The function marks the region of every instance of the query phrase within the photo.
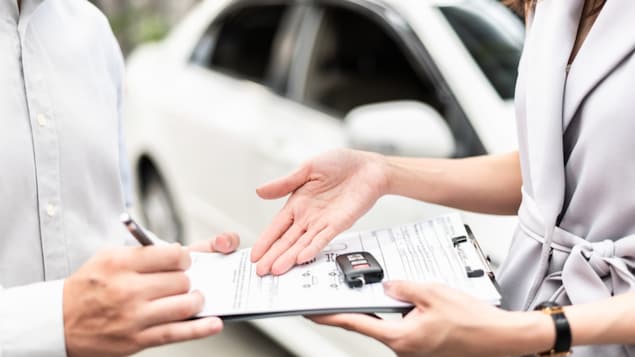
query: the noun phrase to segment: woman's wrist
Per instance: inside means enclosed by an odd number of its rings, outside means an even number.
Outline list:
[[[390,195],[399,194],[399,190],[395,189],[401,186],[398,179],[400,167],[397,163],[399,158],[394,157],[382,156],[381,159],[381,164],[383,169],[384,175],[385,185],[383,189],[383,195]]]
[[[377,199],[385,195],[390,194],[391,180],[390,166],[388,162],[389,158],[381,154],[376,153],[372,152],[363,152],[362,150],[361,154],[364,155],[367,163],[372,168],[371,172],[375,172],[376,174],[374,180],[376,183]]]
[[[628,318],[634,315],[631,308],[634,294],[624,294],[606,300],[593,303],[566,306],[564,312],[568,319],[571,328],[573,345],[610,344],[616,344],[627,343],[634,340],[632,330],[632,318]]]
[[[447,175],[448,167],[447,163],[452,160],[421,158],[383,157],[386,181],[385,194],[399,195],[437,204],[447,204],[446,198],[450,181]]]
[[[533,354],[549,350],[554,346],[556,335],[554,324],[552,318],[548,315],[540,311],[532,311],[528,312],[510,312],[511,316],[507,320],[509,325],[505,328],[508,332],[504,340],[507,347],[505,350],[509,353],[515,355]]]

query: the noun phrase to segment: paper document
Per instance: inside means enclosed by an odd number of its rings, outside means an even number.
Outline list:
[[[352,311],[363,312],[399,312],[406,311],[412,306],[386,296],[380,283],[353,289],[345,284],[335,262],[336,255],[360,250],[370,252],[384,269],[385,280],[408,280],[422,282],[440,282],[474,296],[493,305],[500,303],[500,296],[489,275],[469,278],[465,269],[487,269],[486,265],[473,244],[462,244],[455,246],[452,239],[468,235],[458,213],[433,219],[386,229],[343,234],[334,239],[321,254],[312,261],[294,268],[284,275],[259,277],[256,273],[256,266],[250,262],[250,249],[244,249],[230,255],[202,253],[192,253],[192,265],[187,273],[190,278],[192,290],[200,290],[205,296],[205,306],[199,316],[219,316],[228,319],[239,319],[286,315]]]

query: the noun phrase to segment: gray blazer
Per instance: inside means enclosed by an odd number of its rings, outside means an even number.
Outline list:
[[[523,183],[523,198],[519,213],[519,225],[507,260],[501,270],[500,277],[505,306],[511,309],[529,309],[541,301],[554,299],[563,304],[579,304],[605,298],[635,289],[635,97],[632,91],[635,78],[635,0],[608,0],[567,74],[567,61],[574,43],[584,0],[540,0],[531,19],[521,63],[516,97],[519,141]],[[635,356],[635,346],[576,347],[575,356]]]

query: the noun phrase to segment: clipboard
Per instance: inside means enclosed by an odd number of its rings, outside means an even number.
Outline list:
[[[390,280],[409,280],[423,282],[440,282],[469,294],[493,306],[500,305],[501,301],[500,289],[490,264],[469,226],[465,225],[457,213],[412,223],[369,231],[349,232],[336,237],[313,261],[295,267],[284,275],[259,277],[256,273],[255,265],[249,261],[250,249],[242,249],[228,256],[208,253],[192,253],[192,265],[187,272],[193,289],[200,290],[206,298],[205,308],[196,317],[215,316],[230,321],[297,315],[323,314],[343,312],[376,313],[403,313],[412,310],[412,304],[392,299],[385,295],[381,284],[369,284],[357,289],[350,289],[344,282],[336,265],[336,258],[338,254],[360,251],[370,252],[376,258]],[[224,272],[217,275],[209,272]]]
[[[398,313],[405,315],[413,309],[413,306],[393,307],[377,308],[379,307],[365,307],[361,306],[356,308],[350,308],[340,309],[336,308],[313,310],[303,310],[276,312],[253,314],[229,315],[221,317],[224,321],[231,322],[265,318],[269,318],[300,315],[315,315],[343,313],[363,313],[367,314],[384,313]],[[468,278],[480,278],[486,275],[500,294],[501,290],[497,281],[489,259],[482,249],[469,225],[463,224],[467,235],[462,235],[451,239],[455,247],[460,250],[463,244],[470,244],[475,250],[482,265],[475,267],[471,266],[471,262],[463,260],[466,269],[466,274]],[[464,256],[459,253],[459,257]]]
[[[493,284],[496,289],[500,294],[501,288],[496,279],[495,274],[491,266],[491,261],[489,257],[484,253],[474,234],[469,225],[465,224],[463,225],[468,236],[459,236],[451,239],[456,248],[462,244],[472,244],[476,251],[482,264],[482,274],[487,275]],[[466,262],[466,273],[469,278],[479,276],[480,276],[477,268],[476,270],[471,269],[470,265]]]

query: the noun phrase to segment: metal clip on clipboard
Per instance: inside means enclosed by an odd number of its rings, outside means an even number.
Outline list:
[[[464,261],[466,272],[468,278],[476,278],[484,276],[486,274],[494,284],[496,288],[500,290],[493,271],[491,267],[489,258],[486,257],[482,250],[471,229],[468,225],[464,225],[467,235],[468,236],[460,236],[452,238],[452,242],[455,247],[457,247],[461,244],[471,243],[474,247],[479,258],[481,260],[483,269],[480,268],[474,269],[465,261],[465,257],[459,253],[459,255]]]

